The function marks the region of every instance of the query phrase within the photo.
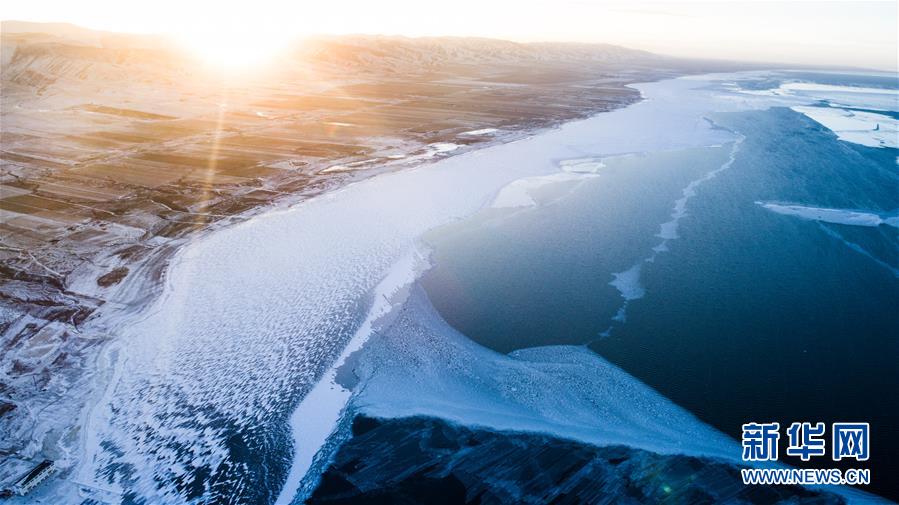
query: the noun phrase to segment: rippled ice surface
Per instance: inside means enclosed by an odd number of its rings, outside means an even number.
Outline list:
[[[501,189],[517,179],[556,174],[561,161],[619,154],[727,144],[736,137],[706,119],[707,113],[766,107],[784,97],[751,96],[709,86],[715,82],[694,77],[638,86],[649,100],[520,141],[473,152],[403,172],[379,176],[304,203],[211,234],[187,246],[172,262],[163,296],[141,315],[110,314],[118,340],[104,353],[115,374],[87,417],[78,478],[123,490],[126,500],[159,503],[207,502],[224,503],[270,503],[278,494],[291,466],[295,443],[304,444],[302,421],[291,435],[287,422],[293,409],[334,361],[362,321],[371,302],[369,294],[398,260],[416,248],[417,240],[425,231],[465,216],[490,203]]]

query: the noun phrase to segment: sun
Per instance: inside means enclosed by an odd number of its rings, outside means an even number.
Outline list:
[[[195,30],[189,33],[183,33],[177,34],[177,38],[188,51],[203,61],[214,66],[233,69],[263,64],[273,59],[285,48],[290,38],[287,34],[264,30],[230,29],[226,27],[215,29]]]
[[[260,0],[259,9],[250,9],[240,3],[223,2],[215,7],[196,12],[192,11],[187,12],[174,23],[172,33],[181,46],[205,63],[219,67],[234,69],[265,63],[276,57],[298,34],[296,16],[289,16],[275,8],[263,8],[265,0]]]

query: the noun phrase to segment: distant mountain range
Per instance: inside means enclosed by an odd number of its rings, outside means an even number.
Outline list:
[[[575,63],[613,65],[671,65],[675,60],[642,51],[606,44],[558,43],[523,43],[483,38],[441,37],[413,38],[395,36],[347,35],[343,36],[311,36],[298,39],[279,60],[283,67],[300,66],[330,73],[357,72],[394,74],[428,72],[457,66],[480,65],[517,65],[535,63],[551,67]],[[64,23],[39,23],[16,21],[2,21],[3,46],[2,51],[3,79],[7,84],[21,84],[40,88],[60,78],[76,78],[89,68],[93,78],[135,78],[134,72],[156,74],[162,69],[164,75],[142,75],[149,78],[166,78],[193,71],[197,64],[187,52],[179,50],[174,41],[162,35],[141,35],[96,31]],[[104,66],[117,67],[118,71],[109,68],[104,70]]]

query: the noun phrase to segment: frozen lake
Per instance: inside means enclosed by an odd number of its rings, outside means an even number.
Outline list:
[[[459,221],[484,209],[500,221],[538,206],[542,200],[564,199],[604,180],[597,159],[612,157],[607,163],[629,163],[629,154],[669,156],[671,152],[688,150],[702,160],[673,195],[663,190],[645,195],[648,207],[665,210],[659,223],[675,221],[668,233],[677,233],[677,200],[695,196],[682,190],[693,181],[712,182],[709,173],[724,168],[744,137],[711,121],[715,113],[762,110],[773,105],[808,106],[814,100],[798,94],[751,94],[728,85],[752,74],[669,80],[637,86],[647,99],[633,106],[562,126],[527,139],[460,155],[405,171],[382,175],[285,209],[277,210],[199,239],[179,252],[169,270],[163,295],[141,314],[115,315],[117,340],[103,354],[116,373],[85,417],[85,436],[77,452],[78,478],[121,490],[127,496],[165,503],[197,503],[226,497],[242,503],[289,502],[353,393],[334,382],[346,348],[361,348],[381,321],[409,293],[405,287],[430,265],[429,251],[422,241],[427,232]],[[691,448],[675,437],[659,449],[704,452],[726,451],[728,440],[657,394],[646,404],[648,411],[661,404],[685,426],[710,434],[706,442]],[[634,283],[640,283],[640,274],[631,272],[613,292],[616,312]],[[602,439],[652,446],[652,440],[610,429]],[[631,395],[646,398],[652,391],[629,378],[623,378]],[[411,412],[394,405],[384,396],[380,414]],[[562,359],[548,350],[521,358],[527,360]],[[546,381],[540,395],[550,394],[558,382]],[[574,401],[570,407],[584,416],[591,415]],[[792,220],[753,204],[757,211]],[[539,429],[543,421],[538,416],[529,427]],[[612,370],[613,377],[628,377]],[[828,208],[831,202],[814,202]],[[624,401],[615,410],[628,408]]]

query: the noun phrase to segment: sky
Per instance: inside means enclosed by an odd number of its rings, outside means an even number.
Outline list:
[[[491,37],[521,41],[558,41],[603,42],[678,56],[817,65],[837,65],[897,70],[897,4],[896,0],[872,1],[702,1],[516,0],[260,0],[5,0],[0,8],[0,18],[30,21],[67,22],[95,29],[143,33],[167,33],[209,51],[238,37],[260,41],[246,51],[266,51],[296,36],[323,33],[330,34],[363,33],[416,36],[446,35]]]

